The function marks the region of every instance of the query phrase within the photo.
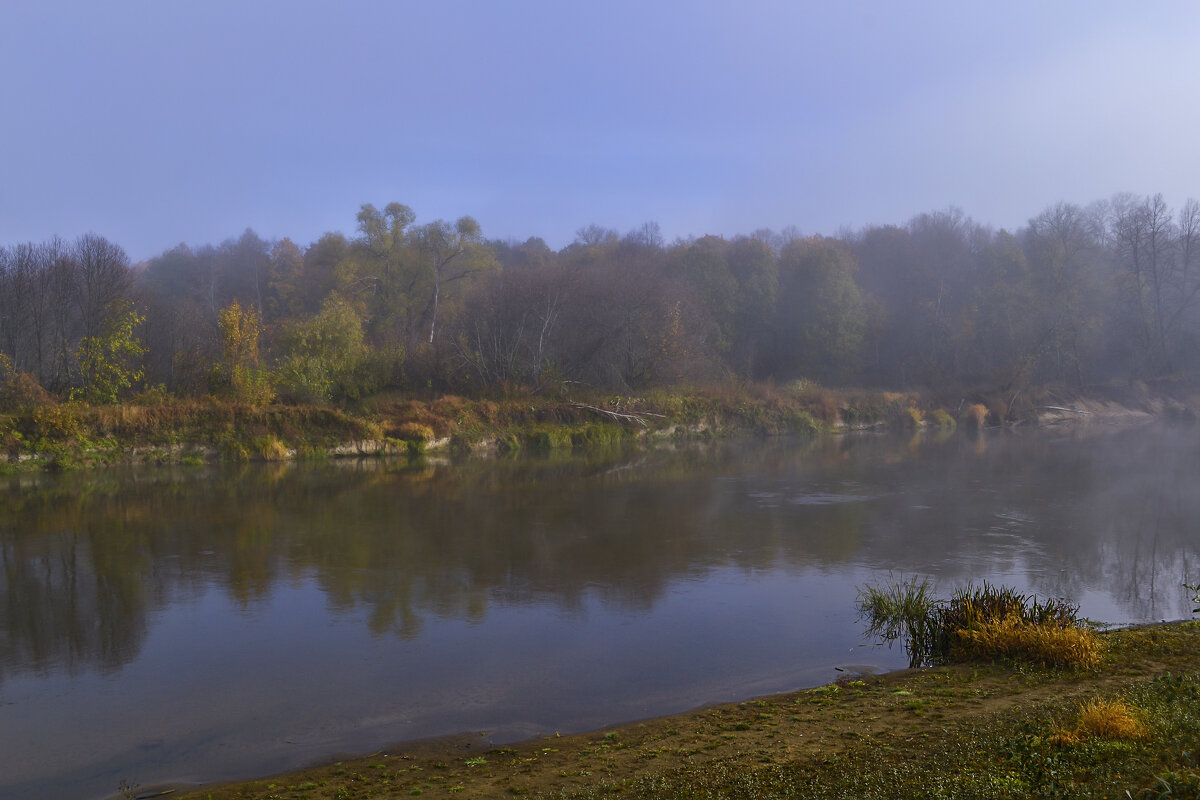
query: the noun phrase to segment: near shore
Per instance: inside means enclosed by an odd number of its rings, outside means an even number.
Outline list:
[[[493,746],[484,732],[396,746],[382,752],[257,781],[201,788],[176,796],[190,800],[311,800],[330,798],[500,797],[741,797],[868,798],[1196,797],[1200,786],[1200,622],[1190,621],[1107,632],[1101,666],[1093,669],[1052,669],[1021,663],[971,663],[871,676],[850,675],[828,686],[703,709],[580,735],[546,737],[514,745]],[[1098,724],[1087,710],[1108,709]]]

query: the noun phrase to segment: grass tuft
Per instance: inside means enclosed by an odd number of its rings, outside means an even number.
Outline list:
[[[1076,730],[1078,735],[1100,738],[1109,740],[1140,739],[1147,735],[1146,725],[1141,721],[1138,709],[1123,700],[1092,700],[1080,705],[1080,717]]]

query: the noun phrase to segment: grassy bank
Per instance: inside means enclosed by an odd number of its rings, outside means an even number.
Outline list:
[[[947,390],[937,393],[833,389],[800,380],[787,385],[738,383],[656,389],[635,396],[579,391],[552,396],[514,393],[501,397],[468,398],[448,395],[425,400],[386,392],[345,406],[255,405],[214,398],[177,398],[151,390],[119,405],[95,406],[80,402],[56,402],[47,396],[0,392],[0,470],[52,468],[56,469],[122,463],[184,463],[256,461],[374,455],[411,456],[435,450],[459,455],[582,450],[675,439],[706,439],[738,434],[771,435],[877,428],[942,432],[1039,421],[1145,421],[1159,416],[1194,421],[1200,390],[1192,383],[1096,387],[1080,398],[1041,390],[1012,394],[991,390]]]
[[[287,405],[258,406],[213,399],[178,399],[149,393],[122,405],[93,406],[74,402],[45,402],[0,413],[0,469],[57,469],[118,463],[188,463],[375,455],[418,455],[435,449],[460,454],[569,451],[675,438],[709,438],[740,433],[768,435],[878,426],[954,428],[955,416],[913,394],[835,391],[803,383],[785,387],[746,385],[652,392],[637,397],[593,394],[572,397],[510,396],[497,399],[444,396],[429,400],[382,394],[345,408]],[[982,405],[969,405],[960,415],[968,425],[986,424],[988,412]]]
[[[1103,661],[1091,670],[1051,669],[1020,664],[962,664],[869,677],[850,677],[830,686],[705,709],[588,734],[551,737],[509,746],[491,746],[478,734],[401,746],[360,759],[254,782],[209,788],[181,795],[189,800],[314,800],[321,798],[494,797],[595,798],[599,797],[684,798],[741,797],[866,798],[1197,797],[1200,783],[1200,622],[1186,622],[1105,633]]]

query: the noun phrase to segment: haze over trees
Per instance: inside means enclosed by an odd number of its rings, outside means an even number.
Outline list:
[[[354,235],[331,232],[305,247],[287,239],[266,242],[251,231],[217,245],[175,248],[134,266],[120,247],[96,234],[0,247],[0,349],[8,368],[58,395],[110,402],[150,385],[181,395],[213,393],[250,401],[337,402],[385,389],[430,393],[557,392],[574,385],[623,393],[657,385],[729,380],[794,381],[895,388],[985,386],[1014,391],[1034,383],[1076,388],[1089,383],[1160,376],[1200,368],[1200,204],[1192,200],[1173,210],[1161,196],[1120,195],[1088,206],[1054,204],[1016,231],[995,230],[953,209],[919,215],[903,225],[871,226],[833,238],[763,230],[730,239],[708,236],[666,243],[653,222],[626,234],[590,224],[559,252],[535,236],[523,241],[488,241],[472,217],[418,224],[415,211],[399,203],[361,206]]]

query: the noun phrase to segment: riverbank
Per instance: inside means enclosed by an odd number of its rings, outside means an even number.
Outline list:
[[[593,450],[606,447],[740,435],[808,434],[869,429],[953,431],[958,426],[974,429],[1017,424],[1132,423],[1163,417],[1193,421],[1200,406],[1200,391],[1189,382],[1094,387],[1085,394],[1067,395],[1044,389],[1006,396],[998,391],[943,394],[828,389],[804,381],[786,385],[742,384],[655,391],[636,396],[594,394],[555,398],[521,395],[495,399],[446,396],[425,400],[382,394],[344,408],[284,405],[257,406],[209,398],[180,399],[149,392],[121,405],[98,406],[69,402],[25,406],[0,415],[0,470],[59,469],[116,464],[182,464],[360,457],[416,457],[436,451],[458,456]]]
[[[947,798],[1124,797],[1196,796],[1200,784],[1200,622],[1191,621],[1107,632],[1102,666],[1087,671],[1046,669],[1023,664],[965,664],[873,676],[849,674],[835,685],[708,708],[589,733],[495,746],[481,733],[401,745],[370,755],[258,781],[211,787],[174,795],[182,800],[322,800],[326,798],[503,797],[591,798],[596,797],[792,797]],[[1140,727],[1103,730],[1080,718],[1080,705],[1095,700],[1122,700]]]

